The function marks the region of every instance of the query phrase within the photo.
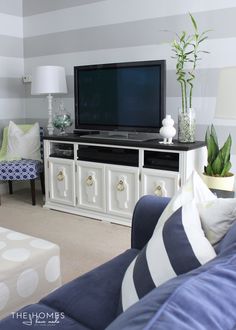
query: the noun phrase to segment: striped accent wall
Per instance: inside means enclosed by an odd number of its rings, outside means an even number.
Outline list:
[[[172,58],[170,43],[175,33],[191,27],[188,12],[193,13],[201,30],[210,29],[209,38],[203,47],[211,53],[204,56],[198,67],[193,100],[197,115],[197,139],[203,139],[207,125],[215,123],[221,142],[231,133],[234,141],[236,140],[236,120],[230,120],[215,118],[215,113],[218,77],[221,67],[236,66],[236,29],[235,25],[236,9],[236,0],[218,0],[211,1],[199,0],[66,0],[12,0],[7,2],[0,2],[0,39],[1,43],[0,54],[0,102],[4,109],[0,114],[0,119],[17,118],[24,118],[28,123],[38,119],[41,124],[47,122],[47,100],[43,97],[30,96],[30,83],[23,86],[20,79],[23,73],[30,74],[35,66],[42,65],[63,65],[66,69],[69,92],[63,98],[66,107],[74,116],[73,85],[73,69],[74,65],[156,59],[167,59],[167,111],[177,122],[177,109],[181,103],[179,86],[176,81],[175,70],[175,62]],[[59,98],[55,97],[54,102],[54,109],[59,106]],[[233,144],[233,153],[236,148]]]
[[[13,120],[17,123],[25,123],[25,87],[22,82],[21,78],[24,73],[23,35],[23,5],[22,0],[17,0],[5,1],[0,1],[0,81],[0,142],[1,144],[3,128],[9,124],[9,120]],[[0,192],[7,192],[7,185],[1,181],[0,188]]]
[[[1,1],[0,6],[0,68],[0,130],[7,125],[10,119],[12,119],[19,123],[24,122],[25,114],[25,88],[21,80],[21,78],[24,73],[23,37],[22,0],[13,0],[11,1]]]

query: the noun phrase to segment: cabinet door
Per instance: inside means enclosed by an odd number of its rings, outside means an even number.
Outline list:
[[[105,204],[105,186],[104,169],[104,165],[97,163],[88,162],[82,161],[78,161],[77,166],[78,170],[77,171],[78,175],[77,179],[78,187],[78,206],[82,208],[98,211],[105,212],[106,209]]]
[[[51,202],[55,202],[63,204],[75,206],[75,167],[74,161],[66,159],[50,158],[49,161],[49,180],[50,194],[49,199]]]
[[[135,205],[139,197],[139,180],[138,173],[139,173],[137,168],[122,166],[110,165],[106,165],[106,175],[107,197],[107,212],[118,216],[131,217]]]
[[[143,169],[142,172],[142,195],[151,194],[152,194],[163,197],[172,197],[179,188],[179,173],[177,172],[159,170],[147,169]]]

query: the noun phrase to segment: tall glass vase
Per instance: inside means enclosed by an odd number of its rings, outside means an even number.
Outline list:
[[[192,108],[188,108],[186,112],[183,112],[182,109],[179,109],[178,118],[178,138],[179,142],[184,143],[191,143],[195,142],[196,123],[196,119],[195,110]]]

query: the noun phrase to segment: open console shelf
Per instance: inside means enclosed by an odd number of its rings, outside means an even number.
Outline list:
[[[175,171],[179,172],[179,153],[168,152],[152,151],[144,151],[144,168],[150,168],[162,170]]]
[[[79,147],[77,153],[77,159],[80,160],[95,162],[112,164],[130,166],[134,166],[138,167],[139,163],[139,154],[138,150],[132,149],[121,148],[107,147],[97,146],[79,145]]]
[[[57,143],[51,143],[50,153],[49,155],[50,157],[61,158],[70,159],[74,159],[74,149],[73,144],[63,143],[59,142]]]

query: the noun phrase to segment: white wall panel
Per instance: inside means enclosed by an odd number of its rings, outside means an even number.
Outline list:
[[[15,118],[25,118],[25,100],[23,99],[16,99],[12,98],[10,99],[0,98],[0,120],[4,120],[8,119],[9,120]]]
[[[0,13],[0,34],[3,35],[12,36],[16,37],[23,38],[23,21],[22,17],[5,14],[4,13]]]
[[[14,77],[19,78],[23,76],[24,72],[24,59],[22,58],[8,57],[4,57],[0,56],[0,77]]]

